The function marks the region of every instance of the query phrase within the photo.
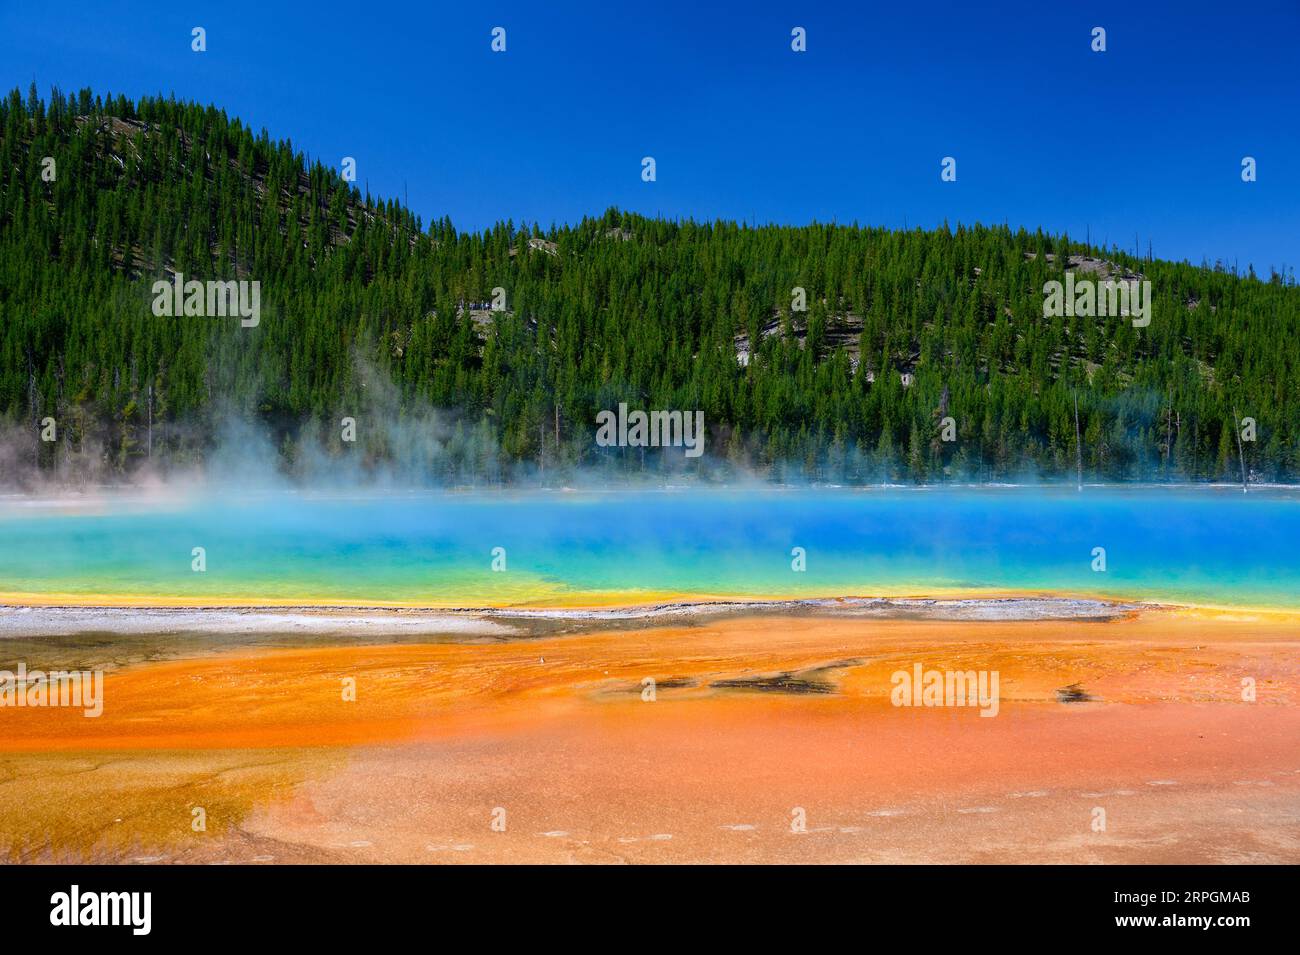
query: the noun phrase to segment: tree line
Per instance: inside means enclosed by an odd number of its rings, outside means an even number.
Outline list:
[[[549,229],[505,221],[483,231],[458,231],[446,217],[426,224],[399,203],[364,194],[335,170],[211,107],[166,98],[53,92],[42,100],[34,88],[0,102],[0,415],[9,451],[0,457],[0,478],[31,473],[127,479],[140,470],[202,465],[233,421],[251,423],[275,447],[279,467],[293,475],[336,459],[372,472],[395,466],[417,481],[508,481],[545,474],[559,481],[584,471],[843,482],[1074,479],[1183,481],[1300,479],[1300,291],[1291,277],[1166,261],[1037,231],[983,225],[900,230],[828,223],[798,227],[654,219],[618,210]],[[1125,316],[1044,318],[1043,285],[1066,271],[1150,280],[1153,320],[1139,329]],[[675,449],[604,448],[595,443],[596,415],[623,402],[634,408],[704,411],[707,454],[694,462]],[[262,322],[153,315],[151,289],[177,272],[198,280],[257,280],[261,288]],[[339,423],[354,420],[354,443]],[[55,439],[39,440],[52,419]]]

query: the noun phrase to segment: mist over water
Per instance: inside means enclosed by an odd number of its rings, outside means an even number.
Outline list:
[[[311,493],[282,490],[158,495],[107,495],[74,505],[21,498],[0,502],[0,590],[9,602],[57,599],[72,604],[97,597],[139,598],[145,602],[391,603],[463,608],[642,603],[677,599],[920,595],[982,590],[1029,591],[1190,604],[1300,607],[1300,494],[1289,491],[1147,488],[1070,490],[1043,488],[817,490],[757,487],[731,490]],[[195,573],[190,562],[196,546],[205,550],[206,572]],[[792,571],[793,547],[806,551],[806,571]],[[1106,571],[1093,571],[1097,547],[1105,548]],[[493,571],[494,557],[504,557],[504,571]]]

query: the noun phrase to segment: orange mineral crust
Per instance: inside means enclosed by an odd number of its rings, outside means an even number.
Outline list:
[[[1152,610],[1109,622],[947,622],[768,616],[513,641],[223,651],[109,672],[99,719],[71,709],[1,709],[0,834],[18,857],[121,859],[125,852],[160,861],[877,861],[1143,862],[1300,861],[1300,718],[1296,695],[1300,624],[1284,616]],[[997,674],[997,705],[896,706],[899,674],[931,671]],[[194,832],[190,813],[205,802],[217,807],[205,832]],[[35,812],[21,795],[39,783],[49,795]]]

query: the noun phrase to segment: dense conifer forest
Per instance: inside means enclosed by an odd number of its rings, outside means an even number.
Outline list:
[[[282,472],[305,477],[337,465],[433,482],[565,480],[587,473],[824,482],[1074,480],[1079,451],[1085,480],[1237,481],[1300,480],[1300,292],[1292,278],[1177,262],[1006,226],[898,230],[831,224],[791,227],[657,220],[613,209],[566,227],[502,222],[483,232],[458,232],[447,219],[424,223],[398,203],[365,194],[329,167],[213,108],[169,99],[59,93],[42,100],[34,90],[7,94],[0,114],[0,480],[112,480],[200,465],[243,427],[270,443]],[[1044,318],[1044,284],[1066,272],[1150,280],[1153,298],[1150,326],[1136,329],[1127,317]],[[704,411],[707,454],[596,446],[596,414],[624,402],[634,408]],[[152,285],[177,273],[198,280],[255,280],[260,284],[261,321],[154,314]],[[344,418],[355,419],[355,442],[345,441]]]

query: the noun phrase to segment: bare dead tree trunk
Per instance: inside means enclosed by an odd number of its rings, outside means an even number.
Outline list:
[[[1241,421],[1234,406],[1234,428],[1238,445],[1241,473],[1243,488],[1243,493],[1248,493],[1247,476],[1244,460],[1244,450],[1241,435]]]
[[[39,462],[41,441],[40,428],[40,418],[34,372],[34,363],[30,349],[28,353],[29,377],[28,400],[35,432],[33,459],[34,471],[39,472]]]
[[[1076,433],[1077,486],[1077,491],[1082,492],[1082,460],[1081,433],[1079,420],[1077,390],[1074,395],[1074,413]]]
[[[1170,390],[1169,401],[1169,411],[1165,411],[1165,478],[1169,477],[1169,461],[1174,455],[1174,393]]]

